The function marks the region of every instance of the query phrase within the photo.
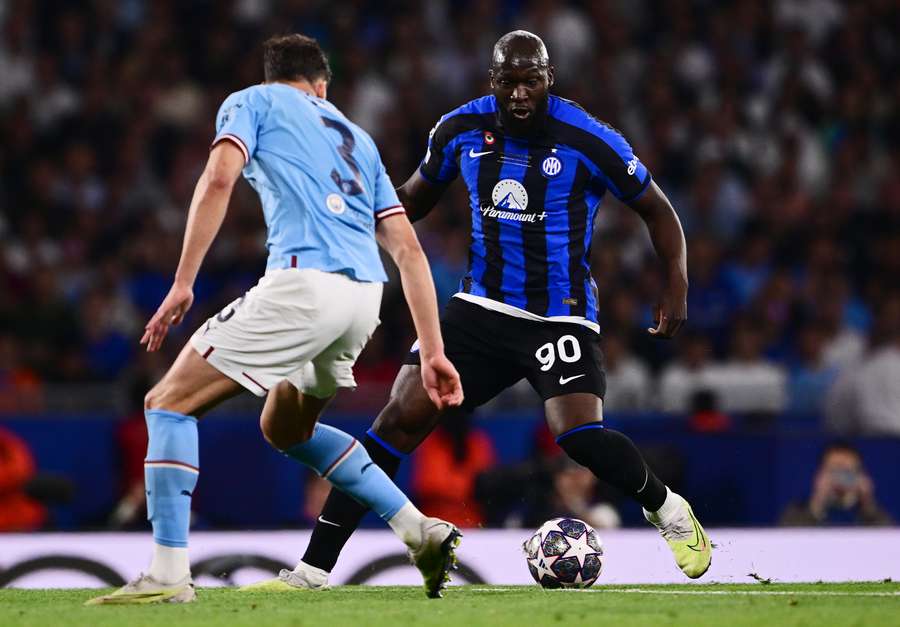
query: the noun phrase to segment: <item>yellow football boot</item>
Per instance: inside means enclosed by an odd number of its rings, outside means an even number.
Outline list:
[[[190,575],[186,575],[183,579],[172,584],[163,584],[149,575],[141,574],[134,580],[110,594],[93,598],[85,602],[85,605],[113,605],[167,603],[188,603],[196,600],[196,594],[193,581]]]
[[[660,533],[668,544],[680,569],[690,578],[695,579],[705,574],[710,567],[712,555],[712,545],[708,536],[694,514],[688,502],[682,497],[674,493],[669,493],[680,501],[676,510],[664,519],[657,512],[653,513],[644,510],[645,518],[659,529]]]

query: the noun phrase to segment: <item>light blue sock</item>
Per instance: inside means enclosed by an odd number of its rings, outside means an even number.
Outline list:
[[[170,547],[187,547],[192,493],[196,485],[199,472],[199,458],[197,420],[193,417],[170,411],[154,409],[145,411],[149,437],[148,450],[145,462],[145,478],[148,518],[152,524],[154,541],[158,544]]]
[[[389,521],[409,500],[385,473],[371,459],[364,447],[347,433],[327,425],[316,424],[311,440],[283,451],[287,455],[310,467],[336,487],[373,511],[385,521]]]

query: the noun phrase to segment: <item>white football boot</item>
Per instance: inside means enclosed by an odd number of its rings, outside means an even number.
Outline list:
[[[323,590],[329,588],[328,581],[328,573],[320,569],[311,566],[301,561],[294,570],[282,569],[279,573],[278,577],[243,586],[238,590],[246,591],[287,592],[301,590]]]
[[[435,518],[427,517],[422,520],[420,538],[419,542],[409,544],[409,556],[412,564],[418,568],[423,576],[426,595],[430,598],[438,598],[442,597],[442,591],[450,580],[450,570],[457,568],[457,559],[454,550],[459,546],[462,535],[458,528],[451,523]]]

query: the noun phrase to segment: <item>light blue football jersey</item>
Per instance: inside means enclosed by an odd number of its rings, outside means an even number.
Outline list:
[[[295,267],[342,273],[358,281],[382,282],[387,280],[375,238],[376,220],[404,212],[374,142],[368,134],[349,120],[333,104],[284,84],[274,83],[254,86],[232,94],[224,101],[217,115],[215,144],[224,140],[233,141],[244,153],[246,164],[242,173],[259,195],[267,227],[268,269]]]

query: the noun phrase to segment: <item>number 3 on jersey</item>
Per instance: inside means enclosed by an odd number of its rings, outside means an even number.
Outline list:
[[[555,363],[557,358],[566,363],[573,363],[578,361],[581,357],[581,348],[577,338],[571,335],[565,335],[558,338],[555,347],[553,343],[549,342],[539,347],[535,353],[535,357],[541,365],[540,370],[545,372],[551,369]]]
[[[335,168],[331,170],[331,177],[343,193],[349,195],[358,195],[363,193],[363,189],[361,183],[361,174],[357,163],[353,157],[352,152],[355,146],[355,139],[351,131],[341,122],[327,117],[321,116],[322,123],[327,127],[337,131],[341,135],[342,141],[338,148],[339,153],[353,173],[354,178],[350,179],[342,178],[339,171]]]

